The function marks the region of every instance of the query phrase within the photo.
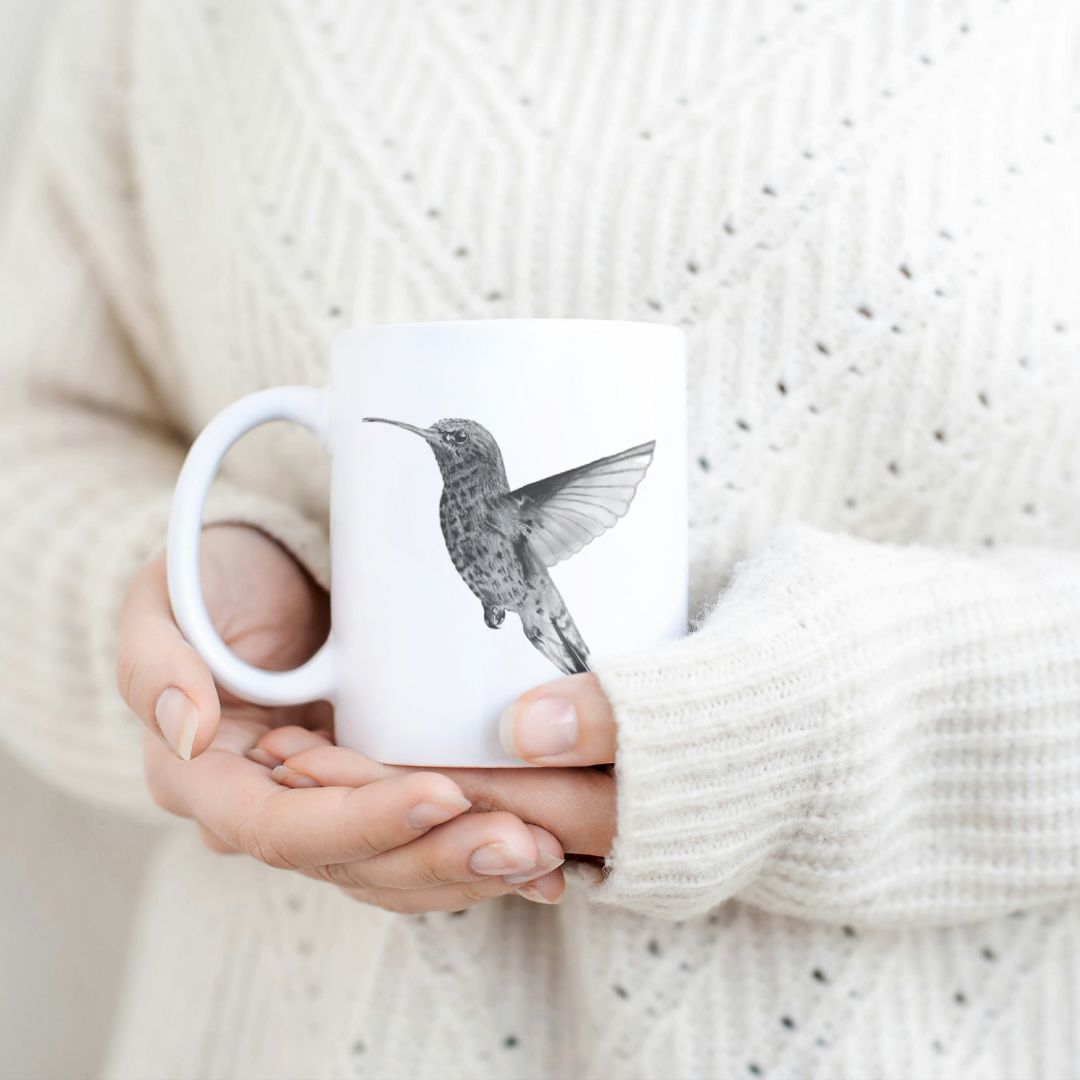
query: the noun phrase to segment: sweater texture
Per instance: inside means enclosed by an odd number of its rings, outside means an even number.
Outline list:
[[[115,1078],[486,1077],[1066,1080],[1080,1076],[1080,13],[1076,0],[639,0],[596,3],[86,0],[59,17],[0,239],[0,665],[2,738],[26,765],[73,793],[124,812],[157,816],[142,783],[139,725],[118,702],[113,679],[118,610],[131,572],[162,548],[172,485],[189,440],[224,404],[262,386],[324,383],[329,340],[347,324],[491,317],[652,318],[690,333],[691,568],[696,630],[686,640],[595,664],[618,717],[618,834],[604,873],[574,868],[564,903],[548,909],[512,897],[456,915],[404,917],[357,905],[327,885],[202,850],[188,825],[167,827],[148,878],[108,1074]],[[257,524],[327,583],[327,460],[307,434],[280,425],[251,435],[231,453],[206,518]]]

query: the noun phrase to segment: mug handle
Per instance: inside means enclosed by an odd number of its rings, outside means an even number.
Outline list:
[[[202,592],[200,573],[200,544],[203,503],[224,455],[239,438],[259,425],[276,420],[290,420],[303,425],[330,450],[328,390],[301,386],[285,386],[254,392],[229,405],[208,424],[192,444],[178,478],[171,506],[167,546],[167,572],[170,601],[177,624],[223,688],[252,703],[265,706],[297,704],[324,699],[332,701],[336,684],[332,634],[314,656],[298,668],[283,672],[262,670],[244,662],[224,643],[210,619]]]

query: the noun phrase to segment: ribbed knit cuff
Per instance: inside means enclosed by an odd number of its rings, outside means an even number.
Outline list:
[[[697,915],[733,896],[775,912],[824,920],[899,925],[980,918],[1071,895],[1080,884],[1080,559],[1072,553],[1016,549],[978,555],[878,544],[801,528],[786,532],[737,570],[731,585],[696,634],[643,656],[615,657],[596,666],[617,718],[618,833],[603,882],[592,887],[593,899],[668,919]]]
[[[836,561],[817,558],[815,534],[801,531],[782,537],[737,573],[722,602],[692,636],[643,656],[614,657],[598,664],[596,670],[618,716],[618,832],[603,882],[592,890],[593,900],[629,907],[654,917],[683,918],[702,913],[747,886],[806,812],[823,780],[824,748],[830,743],[830,696],[836,685],[828,676],[830,631],[820,599],[829,593]]]

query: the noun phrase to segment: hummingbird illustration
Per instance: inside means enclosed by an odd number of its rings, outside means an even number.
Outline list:
[[[439,506],[440,527],[453,565],[483,607],[485,624],[494,630],[502,626],[507,609],[519,615],[526,639],[565,674],[588,671],[589,650],[547,569],[573,555],[624,517],[653,458],[654,440],[511,490],[498,443],[487,429],[472,419],[440,419],[427,428],[378,417],[365,417],[364,421],[390,424],[424,438],[433,451],[444,484]]]

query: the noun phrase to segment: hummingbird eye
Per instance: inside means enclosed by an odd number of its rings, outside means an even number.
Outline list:
[[[443,437],[446,443],[456,445],[460,445],[464,443],[468,440],[468,436],[467,432],[461,429],[454,429],[445,433]]]

